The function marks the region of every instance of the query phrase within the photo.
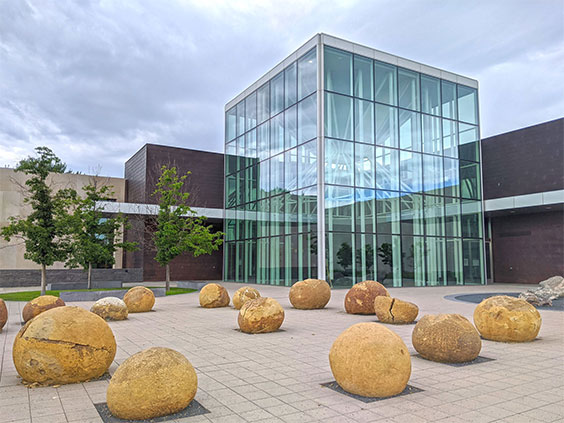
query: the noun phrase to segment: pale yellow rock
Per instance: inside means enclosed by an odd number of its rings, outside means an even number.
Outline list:
[[[239,311],[238,324],[242,332],[249,333],[264,333],[273,332],[279,329],[284,320],[284,311],[280,304],[273,298],[262,297],[246,302]]]
[[[361,314],[366,315],[375,314],[374,305],[374,301],[377,296],[390,296],[387,290],[383,285],[376,281],[363,281],[353,286],[347,293],[345,299],[345,309],[348,314]]]
[[[111,378],[107,392],[107,405],[112,414],[120,419],[143,420],[176,413],[186,408],[195,397],[197,389],[197,376],[193,367],[186,357],[177,351],[167,348],[155,347],[134,354],[121,364]]]
[[[214,283],[209,283],[202,288],[199,295],[199,301],[201,306],[206,308],[210,308],[225,307],[229,305],[230,301],[229,295],[226,289],[222,286],[218,284]]]
[[[240,288],[234,293],[233,298],[233,304],[236,309],[240,309],[246,301],[261,297],[259,291],[254,288],[247,286],[245,286]]]
[[[5,325],[8,319],[8,313],[6,305],[3,299],[0,299],[0,332]]]
[[[155,301],[155,297],[153,292],[149,289],[143,286],[137,286],[128,290],[128,291],[125,295],[123,300],[127,306],[129,313],[146,312],[151,311],[154,305]]]
[[[91,307],[90,311],[95,314],[106,320],[123,320],[127,319],[128,315],[128,307],[124,301],[116,297],[104,297],[95,302]]]
[[[419,309],[415,304],[390,297],[384,296],[377,296],[374,301],[374,307],[375,313],[381,323],[400,324],[408,324],[414,322],[417,317]]]
[[[534,340],[537,336],[540,330],[542,322],[540,314],[535,307],[530,304],[525,300],[508,296],[495,296],[484,300],[476,307],[473,316],[476,327],[484,339],[503,342],[528,342]]]
[[[22,312],[22,318],[24,322],[26,322],[35,317],[41,313],[50,309],[57,307],[65,306],[64,301],[58,297],[50,295],[44,295],[33,299],[26,304]]]
[[[405,389],[411,374],[411,360],[407,346],[397,334],[379,323],[366,322],[353,325],[340,334],[333,344],[329,354],[329,360],[332,372],[338,384],[347,392],[366,397],[387,397],[397,395]]]
[[[59,384],[78,383],[102,376],[108,369],[114,358],[116,351],[116,342],[113,334],[107,323],[97,315],[79,307],[64,306],[47,310],[28,322],[19,332],[16,336],[13,347],[13,359],[17,371],[24,380],[31,383],[36,382],[43,384]]]
[[[320,309],[325,307],[331,298],[331,289],[329,285],[326,281],[317,279],[308,279],[295,283],[291,288],[289,294],[289,299],[294,308],[307,310],[312,309]]]
[[[478,357],[481,350],[481,340],[477,331],[470,321],[461,315],[457,314],[439,314],[437,315],[426,315],[422,317],[416,325],[412,333],[412,343],[417,352],[424,358],[434,361],[449,363],[459,363],[471,361]]]

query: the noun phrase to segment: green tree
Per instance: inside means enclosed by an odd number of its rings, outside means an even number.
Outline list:
[[[161,175],[157,184],[157,188],[153,194],[158,197],[159,210],[156,222],[156,229],[153,236],[153,241],[156,248],[156,254],[155,259],[161,266],[165,266],[166,276],[166,288],[168,292],[170,285],[170,261],[185,251],[196,257],[205,254],[210,254],[219,248],[223,241],[223,232],[212,232],[212,225],[205,226],[205,217],[199,216],[186,204],[190,194],[182,191],[184,183],[190,172],[182,176],[178,176],[176,167],[161,166]]]
[[[337,263],[341,265],[343,269],[345,275],[348,267],[352,265],[353,261],[353,250],[350,244],[345,242],[341,244],[340,249],[336,252]]]
[[[24,257],[40,265],[41,269],[41,294],[44,295],[46,290],[46,267],[58,261],[65,261],[69,251],[68,210],[72,198],[75,194],[74,190],[64,189],[54,193],[47,183],[47,178],[50,173],[64,173],[67,167],[48,147],[36,147],[37,156],[21,160],[15,168],[15,172],[22,172],[30,177],[24,182],[27,187],[24,200],[31,208],[31,213],[26,217],[9,216],[9,224],[1,229],[1,234],[7,242],[18,237],[24,240],[26,249]]]
[[[138,247],[135,242],[115,241],[122,238],[123,230],[127,224],[127,219],[120,214],[113,217],[105,216],[103,207],[98,202],[109,199],[113,194],[112,187],[106,185],[99,187],[96,180],[83,188],[84,198],[75,197],[74,201],[75,209],[70,219],[70,225],[72,233],[72,240],[70,252],[66,265],[71,268],[80,266],[87,271],[87,288],[91,289],[92,266],[112,266],[115,262],[115,251],[119,248],[130,252]]]

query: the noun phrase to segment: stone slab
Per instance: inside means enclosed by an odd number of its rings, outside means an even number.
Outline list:
[[[85,291],[65,292],[61,292],[59,296],[63,301],[68,302],[93,301],[96,301],[102,298],[109,297],[116,297],[122,299],[128,290],[127,288],[122,290],[100,291]],[[157,297],[162,297],[166,296],[166,292],[165,288],[151,288],[156,298]]]
[[[204,286],[208,284],[210,282],[200,281],[178,281],[177,283],[177,287],[179,288],[194,289],[199,290]]]
[[[104,423],[117,423],[134,422],[153,423],[177,420],[210,413],[210,411],[201,405],[195,398],[186,408],[176,413],[160,417],[143,420],[124,420],[113,416],[107,406],[107,403],[94,404],[95,407]]]
[[[350,393],[344,390],[340,387],[336,381],[332,381],[325,383],[321,384],[321,386],[331,389],[334,391],[365,403],[369,403],[407,395],[419,392],[423,392],[423,389],[415,387],[411,385],[407,385],[405,389],[399,394],[394,396],[388,397],[366,397]]]
[[[58,283],[51,283],[47,284],[47,290],[66,290],[87,289],[87,283],[83,282],[62,282]],[[91,284],[92,288],[122,288],[122,281],[92,281]]]

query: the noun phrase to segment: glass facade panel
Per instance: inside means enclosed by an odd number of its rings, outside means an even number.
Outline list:
[[[355,249],[355,283],[367,280],[376,280],[376,266],[378,258],[377,252],[376,235],[372,234],[359,233],[355,235],[356,246]]]
[[[325,100],[325,133],[327,137],[337,138],[351,140],[353,139],[353,101],[351,97],[336,94],[326,93]]]
[[[355,144],[355,186],[359,187],[374,188],[375,186],[375,151],[374,146],[362,144]]]
[[[354,188],[335,186],[326,186],[325,193],[325,204],[326,226],[328,231],[354,232],[354,222],[353,218],[354,212]]]
[[[270,156],[275,155],[284,150],[284,114],[279,114],[270,120]]]
[[[380,233],[395,234],[400,234],[400,199],[398,193],[378,190],[376,194],[377,231]]]
[[[422,115],[422,136],[423,152],[431,154],[435,154],[439,155],[442,154],[441,120],[438,118],[426,115]]]
[[[354,55],[354,96],[369,100],[373,100],[374,89],[373,84],[374,79],[373,72],[373,67],[372,60],[364,57]]]
[[[397,69],[395,66],[379,62],[375,62],[374,70],[375,74],[375,101],[391,105],[397,105]]]
[[[234,139],[236,136],[236,107],[232,107],[226,114],[225,125],[225,135],[226,141],[230,141]]]
[[[329,282],[331,282],[333,287],[350,287],[353,283],[355,270],[354,249],[354,245],[353,234],[349,233],[338,233],[328,232],[326,242],[327,250],[326,254],[328,271],[327,277]]]
[[[284,72],[281,72],[271,80],[270,85],[270,112],[271,116],[276,115],[284,109]]]
[[[425,75],[421,75],[421,94],[422,112],[438,116],[441,116],[440,84],[439,79],[431,77]]]
[[[298,187],[302,188],[317,184],[317,146],[315,142],[310,142],[298,147]]]
[[[355,99],[354,103],[355,105],[355,133],[354,135],[355,141],[366,143],[374,143],[374,103],[366,101]]]
[[[284,72],[285,88],[285,106],[286,108],[291,106],[297,102],[297,63],[295,62],[287,67]]]
[[[245,103],[246,102],[242,101],[236,106],[237,120],[237,136],[244,134],[245,130]]]
[[[375,199],[376,191],[369,189],[357,189],[355,192],[355,212],[356,232],[365,232],[376,233],[376,222]]]
[[[300,100],[317,90],[317,60],[316,49],[314,48],[303,56],[298,61],[298,100]]]
[[[246,129],[247,131],[256,127],[257,123],[257,95],[255,91],[245,99],[246,121]]]
[[[401,191],[410,192],[421,192],[423,187],[422,180],[422,154],[413,153],[408,151],[400,151],[400,187]]]
[[[442,109],[442,117],[452,119],[457,119],[457,101],[456,84],[446,81],[442,80],[441,83]]]
[[[423,196],[419,194],[408,194],[400,196],[401,226],[401,233],[404,235],[424,235],[423,205]]]
[[[442,120],[443,143],[444,155],[450,157],[458,158],[458,140],[457,127],[456,122],[448,120]]]
[[[354,170],[354,159],[353,148],[354,144],[350,142],[331,139],[326,139],[325,143],[326,147],[325,162],[325,182],[330,184],[353,186]]]
[[[385,286],[402,286],[402,271],[401,266],[402,258],[400,235],[377,234],[377,254],[378,258],[377,269],[377,280]]]
[[[468,125],[463,123],[459,123],[459,155],[460,159],[477,162],[480,161],[479,140],[479,134],[478,127],[472,125]]]
[[[376,187],[380,189],[398,191],[399,189],[399,151],[394,149],[378,147],[376,149]]]
[[[353,74],[352,70],[353,66],[352,55],[351,53],[329,47],[325,47],[324,53],[325,69],[325,89],[331,91],[352,96],[352,78]]]
[[[402,252],[402,286],[406,287],[415,286],[425,286],[425,242],[423,237],[402,236],[401,240]]]
[[[315,95],[312,96],[308,97],[298,103],[298,143],[302,143],[317,137],[317,100]]]
[[[476,163],[463,161],[461,159],[460,164],[460,177],[461,195],[463,198],[474,199],[481,199],[480,169],[479,164]]]
[[[420,110],[419,99],[420,98],[419,91],[419,74],[415,72],[400,68],[399,67],[398,72],[399,107],[414,110]]]
[[[416,151],[421,151],[421,139],[420,116],[421,114],[404,110],[400,110],[399,119],[400,149]]]
[[[426,194],[441,195],[443,194],[444,179],[443,170],[443,157],[437,156],[423,155],[423,189]]]
[[[257,91],[257,115],[258,123],[261,123],[268,119],[270,115],[270,89],[269,82],[260,87]]]
[[[378,145],[390,147],[398,147],[398,121],[397,108],[378,104],[376,104],[375,107],[376,122],[375,131],[376,134],[375,139],[376,144]]]
[[[285,150],[296,146],[298,138],[297,115],[297,105],[289,108],[285,111],[284,115],[285,123],[284,121],[285,131]]]
[[[466,86],[458,85],[458,116],[459,120],[465,122],[473,124],[478,124],[478,107],[477,90]]]

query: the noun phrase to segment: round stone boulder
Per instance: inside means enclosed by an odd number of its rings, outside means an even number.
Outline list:
[[[13,360],[17,371],[23,380],[31,383],[35,382],[46,385],[53,384],[60,384],[79,383],[102,376],[107,371],[113,360],[116,353],[116,342],[112,331],[109,326],[102,318],[80,307],[63,306],[55,308],[44,312],[26,323],[16,336],[13,346]]]
[[[345,309],[348,314],[359,314],[368,315],[375,314],[374,305],[374,301],[377,296],[390,296],[387,290],[383,285],[376,281],[363,281],[353,286],[347,293],[345,299]]]
[[[525,300],[508,296],[495,296],[484,300],[476,307],[473,316],[475,325],[483,338],[490,340],[504,342],[528,342],[534,340],[537,336],[541,327],[542,320],[540,314],[535,307],[530,304]]]
[[[128,307],[124,301],[116,297],[104,297],[95,302],[92,306],[90,310],[92,313],[96,314],[105,320],[123,320],[127,319],[128,313]]]
[[[109,409],[114,416],[126,420],[145,420],[176,413],[186,408],[195,397],[197,389],[197,375],[192,365],[184,355],[172,349],[159,347],[154,347],[134,354],[121,364],[112,376],[107,391],[107,404]]]
[[[226,289],[222,286],[218,284],[214,283],[209,283],[202,288],[199,295],[199,301],[201,306],[205,308],[213,308],[224,307],[229,306],[230,300],[229,294]]]
[[[241,307],[238,317],[238,324],[242,332],[254,334],[259,333],[266,333],[273,332],[279,329],[284,320],[284,311],[280,304],[274,298],[261,297],[256,299],[248,301]]]
[[[321,309],[325,307],[331,298],[331,289],[329,285],[326,281],[317,279],[308,279],[295,283],[291,288],[289,294],[289,299],[294,308],[306,310],[315,309]]]
[[[8,318],[8,313],[6,305],[3,299],[0,299],[0,332],[6,323]]]
[[[151,311],[154,305],[155,301],[155,297],[153,292],[149,289],[143,286],[137,286],[128,290],[123,299],[130,313],[145,312]]]
[[[26,322],[43,312],[51,309],[57,307],[65,306],[65,302],[58,297],[50,295],[44,295],[33,299],[26,304],[22,312],[22,317],[24,322]]]
[[[424,358],[437,362],[450,363],[460,363],[472,361],[479,355],[481,348],[481,340],[478,333],[470,321],[461,315],[457,314],[438,314],[436,315],[426,315],[421,318],[415,326],[412,335],[412,343],[417,352]]]
[[[411,360],[407,346],[397,334],[379,323],[367,322],[353,325],[340,334],[332,345],[329,355],[331,369],[336,381],[342,389],[350,393],[367,397],[389,397],[399,394],[405,389],[411,373]]]
[[[403,301],[395,298],[384,296],[377,296],[374,301],[374,307],[375,313],[380,322],[392,324],[409,324],[415,321],[419,311],[418,306],[410,302]]]
[[[236,309],[240,309],[246,301],[261,297],[259,291],[254,288],[247,286],[245,286],[240,288],[234,293],[233,298],[233,304]]]

